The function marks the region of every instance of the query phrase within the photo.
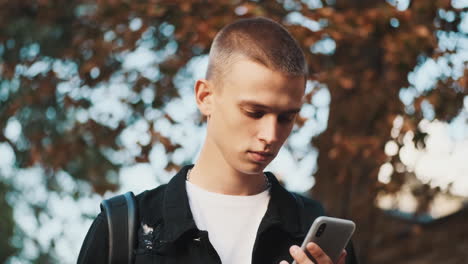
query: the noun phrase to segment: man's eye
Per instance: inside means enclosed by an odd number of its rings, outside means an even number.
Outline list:
[[[289,115],[282,115],[278,116],[278,121],[281,123],[288,123],[293,121],[295,117],[295,114],[291,114]]]
[[[246,114],[250,117],[258,119],[259,118],[263,117],[264,113],[265,112],[259,112],[255,111],[255,112],[246,111]]]

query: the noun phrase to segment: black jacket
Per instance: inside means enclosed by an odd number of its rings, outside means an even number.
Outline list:
[[[141,225],[138,231],[138,244],[135,250],[135,264],[151,264],[200,263],[207,264],[221,263],[220,258],[208,239],[208,233],[197,228],[192,216],[185,187],[186,173],[191,166],[185,166],[173,177],[169,183],[139,194],[136,198],[139,209],[139,218]],[[282,259],[292,263],[292,258],[289,253],[289,247],[294,244],[300,246],[313,220],[324,213],[323,207],[317,202],[298,195],[293,195],[281,186],[273,174],[266,173],[271,183],[271,198],[265,215],[260,224],[253,250],[252,263],[259,264],[279,263]],[[94,221],[86,236],[79,255],[78,263],[100,263],[107,264],[108,240],[107,220],[101,212]],[[352,246],[348,245],[347,249],[348,253],[346,264],[357,264],[356,258]]]

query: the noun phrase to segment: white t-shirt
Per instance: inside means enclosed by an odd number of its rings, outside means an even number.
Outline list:
[[[255,195],[247,196],[226,195],[207,191],[187,181],[186,182],[186,187],[191,211],[198,229],[208,231],[208,238],[220,257],[223,264],[246,264],[252,262],[252,252],[257,232],[261,221],[266,212],[270,197],[269,189]]]

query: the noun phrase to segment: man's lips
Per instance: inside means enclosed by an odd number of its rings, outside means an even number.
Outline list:
[[[254,151],[250,151],[248,152],[250,156],[253,160],[254,160],[258,162],[263,162],[269,159],[273,156],[273,153],[269,152]]]

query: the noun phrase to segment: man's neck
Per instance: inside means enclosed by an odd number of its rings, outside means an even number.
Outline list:
[[[210,151],[204,146],[194,167],[190,170],[189,179],[190,182],[208,191],[218,193],[230,195],[252,195],[257,194],[263,191],[267,188],[267,183],[266,178],[263,173],[255,174],[245,174],[236,170],[229,165],[221,154],[213,154],[213,151]]]

